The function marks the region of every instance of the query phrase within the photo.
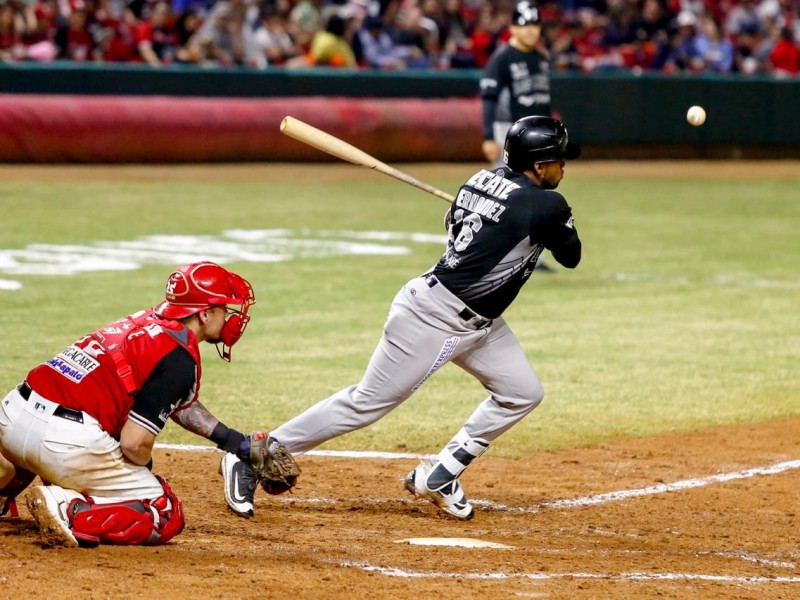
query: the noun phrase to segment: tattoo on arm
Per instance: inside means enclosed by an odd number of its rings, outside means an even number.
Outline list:
[[[189,406],[172,414],[172,419],[185,429],[202,437],[208,439],[214,430],[219,421],[216,417],[209,412],[199,401],[196,401]]]

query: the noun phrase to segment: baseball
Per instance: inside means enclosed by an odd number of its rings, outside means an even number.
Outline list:
[[[696,127],[703,125],[706,119],[706,111],[700,106],[695,105],[690,107],[687,113],[686,118],[689,124]]]

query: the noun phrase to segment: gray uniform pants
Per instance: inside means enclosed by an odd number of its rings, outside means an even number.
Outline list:
[[[458,317],[466,306],[440,283],[430,286],[425,277],[417,277],[408,282],[395,297],[380,341],[374,352],[361,382],[335,393],[273,431],[272,435],[294,453],[305,452],[332,438],[370,425],[398,406],[441,366],[450,360],[478,379],[490,394],[477,408],[465,423],[464,428],[469,436],[492,441],[510,428],[536,407],[544,397],[542,387],[515,336],[501,317],[484,328],[476,328]]]

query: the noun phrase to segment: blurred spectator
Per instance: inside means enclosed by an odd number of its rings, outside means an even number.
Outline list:
[[[248,66],[259,68],[264,68],[268,65],[283,65],[287,62],[303,54],[301,47],[297,44],[288,30],[288,24],[276,8],[266,5],[261,10],[261,16],[260,23],[255,30],[253,37],[253,42],[247,62]]]
[[[607,17],[607,21],[603,29],[603,42],[605,46],[619,46],[633,43],[636,38],[634,23],[637,18],[637,14],[633,5],[623,0],[617,0],[609,4],[609,11]]]
[[[492,5],[487,3],[481,10],[476,24],[469,40],[468,53],[464,52],[459,62],[454,55],[448,55],[452,66],[474,67],[482,69],[486,66],[491,56],[496,50],[500,41],[500,36],[507,28],[507,22],[497,15]]]
[[[671,39],[661,66],[662,70],[668,73],[678,71],[700,71],[703,67],[703,61],[697,46],[698,33],[697,28],[698,19],[693,12],[685,10],[679,13],[676,20],[676,31]]]
[[[138,22],[133,12],[127,6],[116,0],[100,0],[95,15],[95,28],[93,32],[98,49],[98,60],[113,62],[134,62],[140,60],[135,33]]]
[[[22,40],[25,47],[25,57],[30,60],[39,61],[52,61],[57,55],[58,51],[55,45],[55,38],[57,30],[58,7],[55,0],[37,0],[31,4],[34,15],[34,22],[30,23],[23,34]]]
[[[800,49],[793,39],[792,31],[788,28],[782,28],[780,31],[780,37],[769,56],[769,64],[773,74],[782,77],[797,75],[800,71]]]
[[[578,54],[582,71],[591,72],[600,69],[618,68],[623,66],[623,60],[621,55],[615,47],[606,47],[603,42],[604,38],[604,29],[605,19],[601,14],[591,9],[583,9],[576,14],[580,22],[574,30],[573,43]]]
[[[245,63],[245,32],[247,13],[247,7],[242,0],[221,0],[215,4],[208,18],[189,41],[187,51],[202,64],[218,64],[224,66],[231,66]]]
[[[352,38],[352,19],[346,19],[334,13],[328,19],[325,29],[314,36],[307,58],[308,65],[325,66],[341,68],[353,68],[357,67],[356,59],[348,38]]]
[[[639,39],[655,39],[665,35],[669,26],[672,16],[666,9],[660,0],[644,0],[640,14],[634,20],[631,26]]]
[[[575,42],[575,37],[580,34],[580,22],[574,17],[564,15],[563,18],[545,24],[543,28],[544,45],[549,49],[552,68],[560,71],[581,69],[581,57]]]
[[[739,3],[730,10],[727,15],[724,22],[724,30],[726,34],[733,36],[737,36],[743,32],[758,33],[762,31],[762,22],[755,8],[755,4],[753,0],[739,0]]]
[[[289,18],[289,28],[298,46],[305,51],[309,49],[312,40],[315,34],[323,28],[324,23],[321,13],[322,0],[299,0],[290,11]]]
[[[190,40],[201,28],[203,21],[201,11],[196,8],[188,8],[181,13],[176,22],[175,30],[178,37],[178,46],[177,61],[183,63],[199,63],[201,58],[199,52],[190,44]]]
[[[81,62],[94,60],[95,44],[94,38],[89,28],[89,21],[90,15],[85,5],[76,3],[71,9],[66,23],[62,24],[58,29],[55,40],[58,51],[58,58]]]
[[[729,73],[733,66],[733,46],[730,40],[723,37],[717,24],[712,18],[705,17],[701,22],[701,31],[697,37],[696,42],[697,53],[702,61],[702,68],[707,71],[719,73]]]
[[[318,64],[350,64],[349,47],[359,67],[388,69],[427,68],[484,68],[493,52],[510,39],[509,20],[516,0],[0,0],[0,61],[92,60],[152,64],[189,63],[256,68]],[[791,55],[800,40],[800,0],[539,0],[536,5],[542,16],[542,48],[548,50],[554,70],[621,69],[670,73],[683,71],[751,74],[762,73],[798,77],[791,69]],[[343,35],[335,36],[322,25],[334,14],[346,25]],[[382,19],[382,30],[360,26],[367,16]],[[334,57],[324,56],[332,46],[340,46]],[[718,31],[706,31],[714,22]],[[787,40],[781,29],[791,30]],[[769,58],[777,46],[775,61]]]
[[[180,48],[180,40],[175,25],[175,20],[170,4],[163,0],[159,0],[150,9],[148,18],[144,18],[139,24],[135,31],[138,52],[143,61],[152,66],[157,67],[175,62]]]
[[[22,43],[22,25],[17,22],[14,8],[8,3],[0,3],[0,59],[4,62],[14,62],[22,58],[24,51]]]
[[[406,62],[410,55],[410,48],[396,45],[390,35],[384,30],[383,21],[380,16],[368,16],[364,21],[363,27],[356,34],[359,44],[363,64],[371,68],[380,69],[401,69],[406,67]]]
[[[437,57],[439,53],[438,38],[438,28],[435,22],[424,16],[416,0],[412,0],[408,4],[402,7],[397,13],[396,26],[392,36],[396,46],[405,48],[409,55],[406,61],[406,66],[410,68],[426,68],[432,65],[432,58]]]
[[[494,48],[489,50],[485,47],[480,50],[482,62],[478,64],[474,42],[470,30],[486,33],[486,47],[493,42],[494,35],[488,22],[483,23],[485,28],[481,30],[479,24],[473,27],[465,15],[466,11],[462,10],[462,0],[424,0],[423,11],[425,16],[436,24],[438,35],[437,45],[439,50],[439,61],[437,66],[441,68],[464,68],[483,67]],[[485,2],[480,14],[488,14],[491,20],[492,8],[490,3]]]
[[[752,75],[765,70],[764,61],[760,60],[757,51],[760,38],[757,34],[744,31],[736,39],[734,45],[734,71],[746,75]]]

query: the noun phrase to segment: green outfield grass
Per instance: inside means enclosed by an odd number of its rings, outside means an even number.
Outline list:
[[[711,164],[701,177],[668,175],[623,177],[572,166],[561,189],[572,206],[584,245],[584,260],[575,271],[560,269],[556,275],[535,275],[506,315],[545,385],[545,403],[494,445],[494,455],[516,456],[627,437],[735,423],[750,423],[800,415],[800,244],[798,240],[800,167],[792,177],[759,177],[755,166],[743,164],[754,176],[737,178],[714,177]],[[306,229],[311,239],[338,230],[441,233],[445,202],[396,181],[349,165],[55,168],[0,167],[0,251],[21,250],[32,244],[70,245],[131,240],[154,235],[219,235],[224,229]],[[392,296],[405,281],[436,262],[443,248],[435,243],[408,243],[408,254],[309,256],[269,263],[238,260],[227,264],[253,282],[258,300],[251,325],[228,364],[218,359],[213,346],[204,347],[203,402],[230,425],[242,429],[271,428],[333,392],[358,380],[379,336]],[[14,274],[0,255],[0,279],[22,283],[22,290],[0,290],[0,330],[4,342],[0,387],[10,389],[33,366],[97,326],[158,301],[173,262],[148,263],[128,271],[102,270],[66,276]],[[451,437],[485,394],[478,383],[452,365],[445,367],[399,409],[375,425],[326,444],[326,448],[431,452]],[[402,168],[451,193],[477,165],[405,166]],[[158,441],[195,443],[199,440],[171,423]]]

